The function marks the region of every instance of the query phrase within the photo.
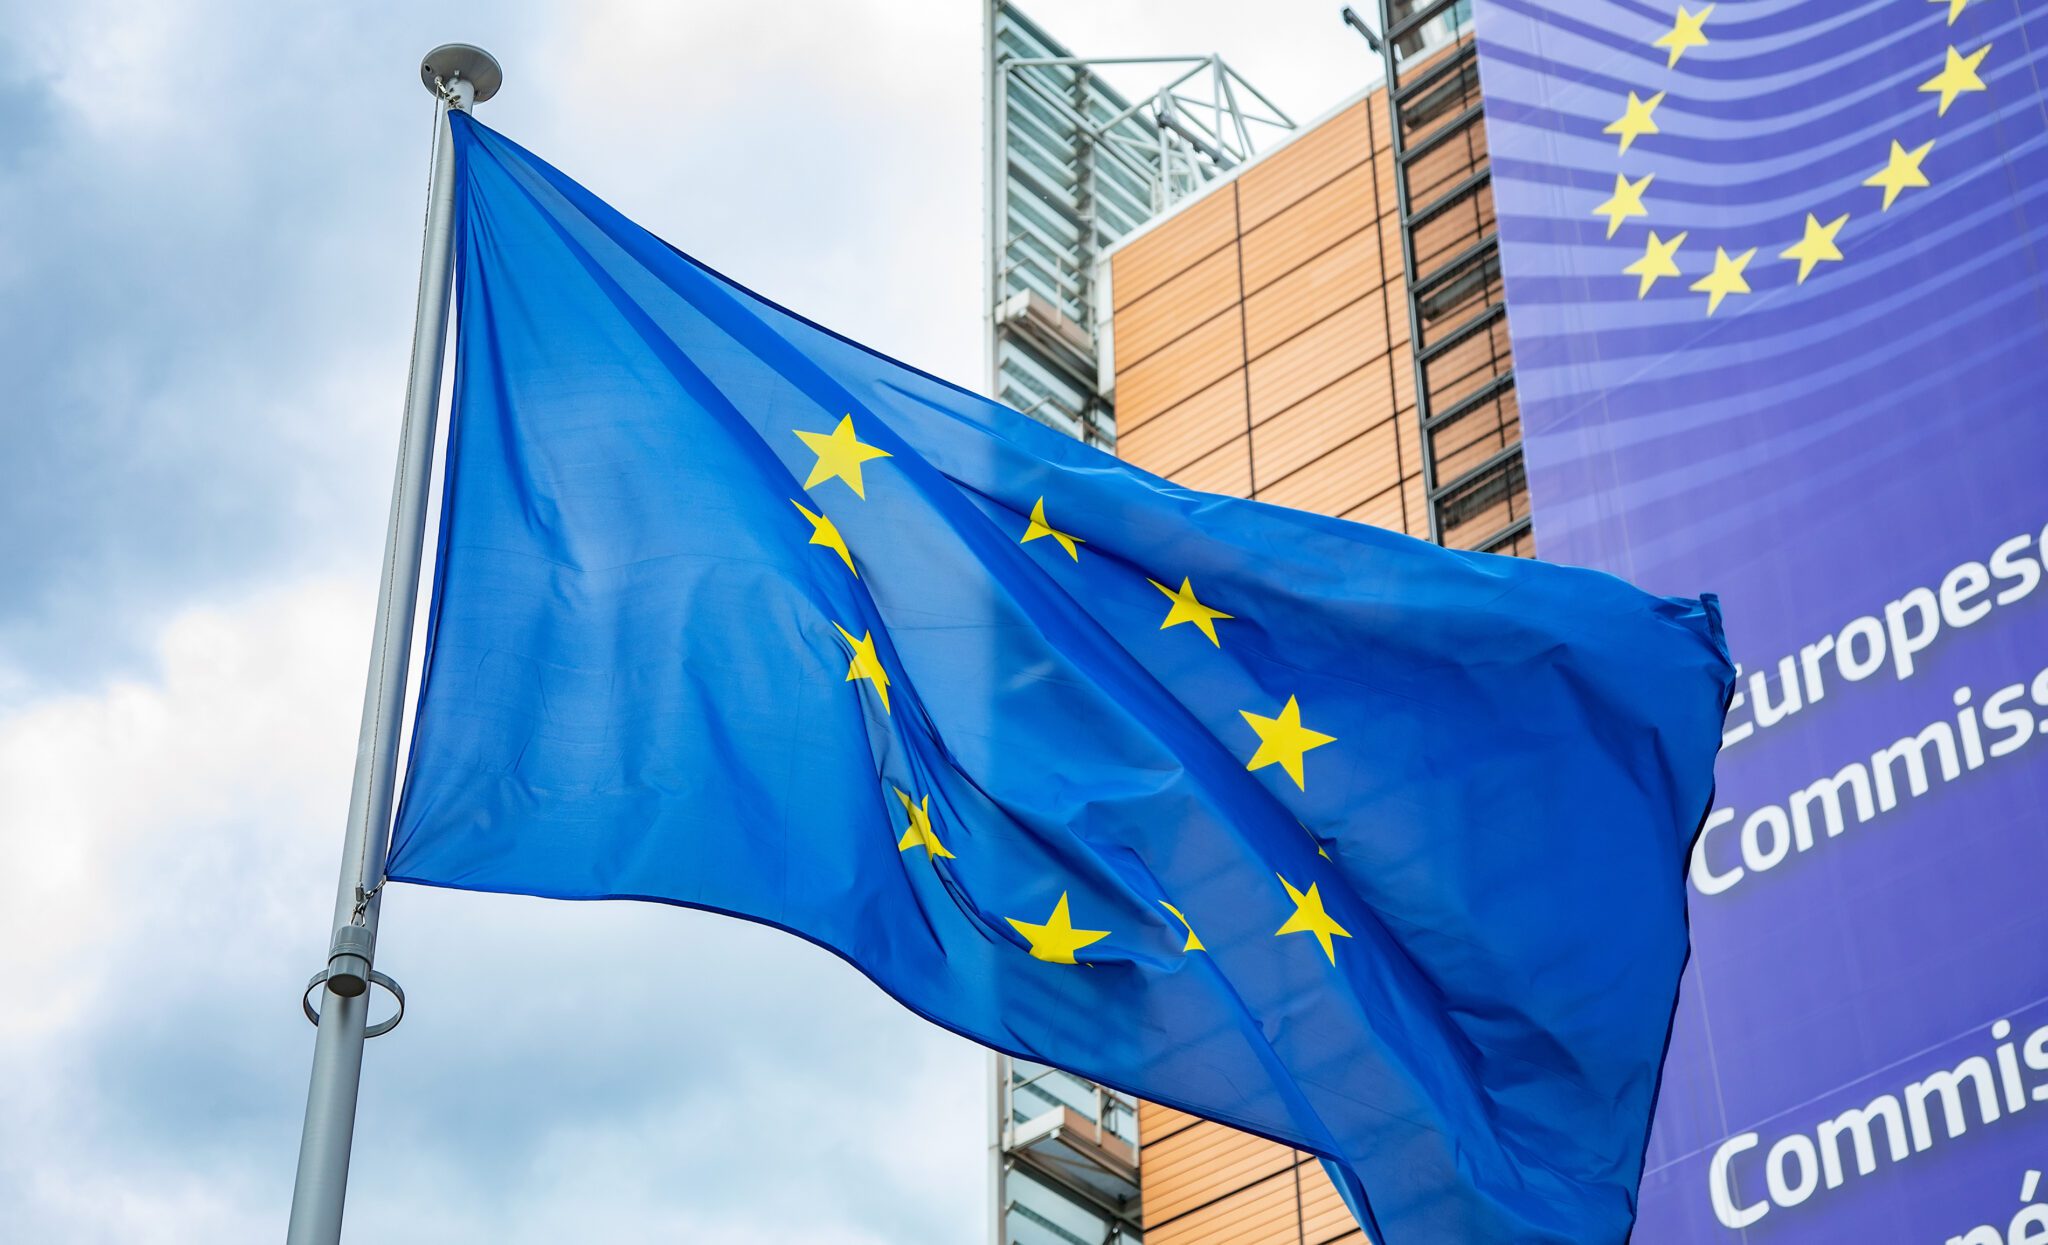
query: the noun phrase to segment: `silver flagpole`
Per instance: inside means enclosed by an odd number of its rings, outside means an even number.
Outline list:
[[[454,43],[433,50],[421,63],[421,79],[436,97],[435,134],[412,356],[370,661],[327,965],[309,984],[302,1003],[318,1028],[288,1233],[289,1245],[336,1245],[340,1236],[364,1042],[394,1026],[403,1010],[403,995],[387,976],[372,969],[417,595],[450,300],[455,162],[448,112],[488,100],[502,83],[502,70],[488,52]],[[371,985],[389,989],[399,1010],[387,1021],[367,1026]]]

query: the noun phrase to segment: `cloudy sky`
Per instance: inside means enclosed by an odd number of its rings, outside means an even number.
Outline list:
[[[509,85],[479,114],[676,244],[776,299],[884,350],[971,385],[981,380],[980,4],[965,0],[409,5],[0,0],[0,771],[0,830],[12,862],[0,908],[0,1237],[76,1243],[277,1240],[287,1208],[311,1044],[295,991],[324,955],[411,324],[432,105],[415,77],[420,53],[449,39],[482,43],[505,64]],[[541,901],[400,888],[386,898],[379,964],[406,984],[413,1011],[368,1054],[348,1217],[352,1239],[449,1242],[626,1241],[953,1245],[985,1234],[986,1056],[909,1016],[828,954],[769,931],[671,908]],[[1295,116],[1312,117],[1363,86],[1373,60],[1326,0],[1038,0],[1028,11],[1085,54],[1221,51]]]

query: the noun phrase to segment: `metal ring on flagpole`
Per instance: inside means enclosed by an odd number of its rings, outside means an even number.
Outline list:
[[[381,972],[372,970],[368,975],[372,985],[384,987],[395,1000],[396,1010],[392,1016],[366,1028],[364,1034],[365,1039],[381,1036],[391,1031],[402,1021],[405,1009],[405,998],[402,988],[391,978]],[[302,1009],[308,1020],[317,1027],[320,1021],[320,1014],[311,1001],[313,992],[327,980],[329,973],[324,969],[311,978],[302,997]]]

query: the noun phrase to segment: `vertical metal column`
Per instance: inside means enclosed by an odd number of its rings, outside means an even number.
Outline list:
[[[1407,224],[1410,214],[1404,127],[1401,109],[1401,87],[1399,57],[1394,34],[1397,25],[1396,10],[1408,7],[1404,0],[1379,0],[1379,49],[1383,57],[1385,90],[1390,121],[1390,154],[1394,164],[1395,209],[1401,221],[1400,232],[1411,358],[1414,365],[1417,418],[1424,431],[1421,442],[1421,473],[1430,540],[1441,540],[1433,497],[1436,484],[1426,433],[1427,421],[1426,370],[1421,359],[1422,337],[1419,301],[1415,296],[1417,273],[1412,233]]]
[[[1456,31],[1458,0],[1378,0],[1382,36],[1377,39],[1384,64],[1416,395],[1416,412],[1430,539],[1460,547],[1513,552],[1525,550],[1529,528],[1526,505],[1514,505],[1523,495],[1519,435],[1509,437],[1507,422],[1514,398],[1513,362],[1504,349],[1479,350],[1506,318],[1500,287],[1497,234],[1490,221],[1490,165],[1484,153],[1484,109],[1476,91],[1476,50],[1470,35]],[[1503,520],[1478,530],[1456,531],[1468,513],[1487,514],[1489,508],[1474,501],[1498,494],[1506,503]],[[1417,168],[1436,156],[1440,165],[1424,181],[1425,201],[1417,203]],[[1460,168],[1449,155],[1460,140],[1471,150]],[[1440,36],[1447,17],[1459,37],[1447,42]]]
[[[335,1245],[340,1236],[364,1042],[396,1021],[367,1029],[370,985],[386,985],[403,1003],[394,983],[372,968],[417,596],[450,298],[455,166],[449,112],[492,97],[502,82],[501,69],[487,53],[466,45],[447,45],[428,54],[421,66],[422,80],[436,97],[435,132],[413,350],[360,733],[326,968],[308,985],[308,996],[319,987],[322,1000],[288,1234],[289,1245]]]

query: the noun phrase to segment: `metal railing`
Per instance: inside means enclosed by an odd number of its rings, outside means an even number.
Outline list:
[[[1114,442],[1114,412],[1098,373],[1099,346],[1083,346],[1077,358],[1047,348],[1042,316],[1028,324],[1005,320],[1016,294],[1033,292],[1061,317],[1053,336],[1082,343],[1100,342],[1094,265],[1108,247],[1150,219],[1192,196],[1295,128],[1293,120],[1219,55],[1089,57],[1072,55],[1004,0],[991,0],[988,12],[989,88],[988,282],[991,384],[996,397],[1020,407],[1033,404],[1041,421],[1105,447]],[[1104,76],[1147,85],[1126,95]]]
[[[1365,31],[1383,58],[1413,364],[1429,537],[1441,543],[1482,550],[1525,551],[1529,527],[1511,354],[1507,348],[1492,189],[1468,0],[1379,0],[1380,36]]]

